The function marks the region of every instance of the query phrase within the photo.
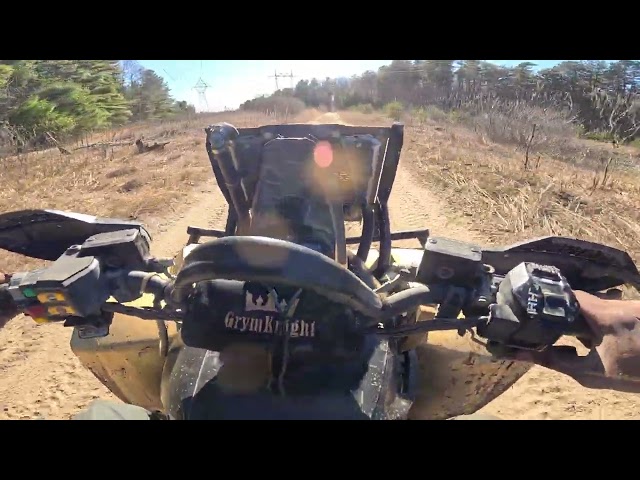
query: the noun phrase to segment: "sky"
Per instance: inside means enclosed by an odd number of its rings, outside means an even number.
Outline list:
[[[392,60],[138,60],[143,67],[151,69],[164,78],[171,90],[172,96],[177,100],[185,100],[195,106],[198,111],[220,111],[226,109],[237,109],[242,102],[259,96],[272,93],[276,88],[274,73],[289,75],[293,72],[294,78],[278,78],[278,88],[285,88],[295,84],[301,79],[348,77],[361,74],[368,70],[376,70],[381,66],[390,64]],[[537,64],[537,68],[548,68],[564,60],[488,60],[495,64],[511,66],[527,61]],[[205,91],[206,105],[202,102],[194,87],[200,78],[209,86]]]

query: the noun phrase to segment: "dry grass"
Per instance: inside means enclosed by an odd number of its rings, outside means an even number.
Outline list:
[[[453,215],[467,215],[474,228],[489,243],[506,244],[542,235],[564,235],[599,242],[625,250],[640,264],[640,172],[637,167],[637,151],[631,148],[617,149],[605,144],[571,138],[550,137],[549,145],[566,144],[561,153],[555,147],[545,154],[543,149],[530,160],[528,170],[524,169],[525,152],[522,148],[512,143],[498,144],[488,139],[485,133],[448,121],[414,121],[407,119],[402,163],[408,164],[433,187],[433,191],[439,193],[451,207]],[[352,112],[340,112],[343,120],[356,124],[390,124],[389,118]],[[612,163],[603,184],[605,159],[615,154],[627,156],[630,161],[625,165]],[[584,161],[595,149],[600,153],[593,161]]]
[[[515,241],[538,235],[567,235],[602,242],[628,251],[640,261],[640,178],[636,172],[628,169],[610,170],[605,185],[602,184],[603,171],[597,168],[578,168],[562,160],[541,156],[538,163],[537,157],[529,169],[524,170],[524,153],[485,141],[478,135],[460,128],[448,126],[438,130],[428,127],[407,129],[405,159],[428,173],[450,204],[456,206],[461,213],[473,217],[477,229],[491,242]]]
[[[364,113],[351,110],[339,112],[340,117],[346,124],[361,125],[369,125],[373,126],[390,124],[391,120],[386,115],[377,112],[371,113]]]
[[[105,142],[132,142],[142,137],[148,142],[171,141],[163,150],[138,154],[134,144],[104,148],[100,146],[75,150],[70,156],[62,155],[55,149],[0,159],[0,212],[36,208],[46,208],[73,211],[95,215],[140,220],[148,224],[159,212],[169,216],[179,209],[184,200],[197,185],[210,179],[212,175],[204,144],[204,127],[215,122],[225,121],[241,127],[288,121],[305,121],[306,112],[295,118],[283,118],[252,112],[228,112],[219,114],[199,115],[191,119],[132,126],[96,135],[82,142],[90,144]],[[2,251],[0,255],[0,271],[15,271],[21,268],[29,268],[38,263],[10,253]]]
[[[322,110],[314,108],[310,108],[302,112],[294,117],[293,118],[290,123],[305,123],[310,122],[316,119],[325,112]]]

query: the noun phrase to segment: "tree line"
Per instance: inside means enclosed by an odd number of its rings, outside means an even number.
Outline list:
[[[135,121],[160,119],[183,113],[195,113],[194,107],[183,101],[175,101],[171,96],[165,81],[153,71],[143,68],[137,61],[103,60],[0,60],[0,143],[11,143],[19,147],[44,136],[70,137]]]
[[[300,80],[294,88],[279,90],[269,97],[262,97],[245,102],[240,108],[249,109],[261,107],[276,99],[282,104],[282,97],[295,98],[310,107],[328,106],[333,94],[336,108],[347,108],[364,105],[379,108],[396,101],[407,107],[436,106],[445,111],[462,110],[475,115],[490,112],[508,113],[521,105],[565,112],[569,120],[578,125],[586,132],[599,132],[609,139],[621,142],[628,141],[640,136],[640,60],[622,60],[610,63],[596,60],[566,61],[551,68],[536,71],[534,62],[525,62],[513,67],[500,66],[489,62],[476,60],[395,60],[389,65],[349,78]]]

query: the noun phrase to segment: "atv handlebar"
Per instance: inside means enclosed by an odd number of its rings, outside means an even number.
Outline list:
[[[161,301],[169,298],[173,287],[172,282],[163,278],[157,273],[152,273],[141,271],[130,271],[128,272],[123,272],[126,280],[128,290],[139,292],[141,294],[151,294]]]
[[[347,269],[316,252],[287,242],[247,237],[229,237],[200,245],[193,250],[175,280],[169,280],[154,272],[126,269],[127,261],[123,261],[120,268],[113,268],[114,251],[112,247],[104,257],[94,250],[90,256],[79,255],[83,248],[70,249],[47,269],[14,275],[5,287],[21,310],[38,321],[65,321],[65,325],[79,327],[100,325],[104,334],[104,323],[110,324],[112,313],[121,313],[146,319],[182,321],[195,283],[218,278],[252,281],[272,281],[276,285],[292,285],[304,290],[312,290],[331,301],[352,309],[357,315],[362,333],[400,337],[415,333],[437,330],[458,330],[461,334],[474,328],[480,336],[488,340],[487,347],[530,349],[541,350],[553,344],[563,335],[572,335],[587,340],[592,338],[591,330],[579,313],[579,305],[567,281],[555,267],[523,262],[503,276],[496,275],[491,267],[478,263],[477,268],[462,264],[456,254],[443,254],[442,249],[417,269],[411,287],[383,298]],[[230,252],[243,252],[241,247],[256,243],[261,247],[287,254],[285,266],[300,265],[291,269],[263,262],[251,268],[231,256]],[[417,322],[414,313],[422,305],[438,305],[438,315],[430,321]],[[137,299],[144,294],[152,294],[155,299],[153,308],[140,308],[122,305]],[[147,258],[134,259],[128,249],[130,264],[145,265],[150,271],[155,263]],[[263,252],[260,258],[273,258]],[[240,262],[237,270],[233,269],[234,262]]]
[[[124,271],[120,274],[125,281],[126,289],[143,294],[153,294],[157,302],[165,301],[173,307],[182,308],[188,300],[188,291],[187,286],[191,284],[212,279],[201,271],[198,278],[187,277],[176,281],[166,280],[156,273],[150,273],[142,271]],[[367,309],[370,313],[369,319],[372,326],[382,321],[386,321],[422,305],[435,304],[437,297],[442,296],[436,294],[425,285],[420,286],[391,295],[381,303],[381,307]],[[216,275],[212,275],[215,280]],[[180,295],[175,294],[180,291]]]

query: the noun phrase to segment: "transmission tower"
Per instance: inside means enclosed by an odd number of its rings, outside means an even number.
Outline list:
[[[197,91],[198,95],[198,102],[200,107],[200,111],[209,111],[209,108],[205,92],[210,86],[200,77],[196,83],[193,88]],[[205,109],[201,109],[204,105]]]
[[[294,78],[298,78],[293,74],[293,71],[291,71],[290,74],[286,75],[283,75],[283,77],[291,78],[290,79],[290,84],[292,91],[294,88]]]
[[[203,64],[202,59],[201,62],[200,76],[193,88],[195,89],[198,94],[198,102],[200,107],[200,111],[209,111],[209,108],[205,93],[209,86],[202,78]],[[202,109],[203,105],[205,108],[204,110]]]
[[[278,81],[278,79],[281,75],[278,74],[277,71],[274,71],[274,75],[273,75],[268,78],[274,78],[275,80],[276,91],[279,90]]]
[[[276,91],[279,90],[278,78],[290,78],[291,84],[291,88],[293,91],[294,86],[293,81],[294,78],[298,77],[294,76],[292,70],[290,74],[278,74],[277,71],[274,71],[274,75],[269,76],[269,78],[274,78],[275,80]]]

